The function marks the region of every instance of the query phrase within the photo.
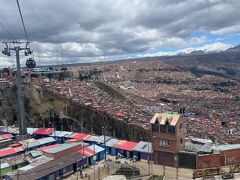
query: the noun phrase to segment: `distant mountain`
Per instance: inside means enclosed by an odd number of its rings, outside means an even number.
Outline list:
[[[236,46],[228,49],[224,52],[240,52],[240,44]]]
[[[189,55],[201,55],[206,54],[206,52],[202,50],[196,50],[191,52],[190,51]]]

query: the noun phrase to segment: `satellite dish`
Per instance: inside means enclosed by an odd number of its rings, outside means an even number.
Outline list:
[[[36,67],[36,63],[34,59],[33,58],[29,58],[26,62],[26,67],[30,69],[35,68]]]

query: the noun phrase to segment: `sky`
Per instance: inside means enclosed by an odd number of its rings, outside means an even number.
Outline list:
[[[61,45],[64,63],[73,63],[105,61],[112,60],[138,57],[168,55],[173,55],[182,52],[190,52],[194,50],[215,51],[222,51],[239,44],[240,40],[240,0],[103,0],[19,0],[32,50],[34,51],[34,56],[37,63],[41,65],[52,64],[61,64]],[[25,38],[21,21],[15,0],[0,0],[0,21],[14,37],[13,40],[4,30],[0,25],[0,41],[24,40]],[[16,59],[13,53],[11,57],[5,57],[1,52],[0,57],[0,67],[14,64]],[[20,63],[25,64],[26,58],[22,54]],[[4,44],[0,44],[0,49],[4,48]]]

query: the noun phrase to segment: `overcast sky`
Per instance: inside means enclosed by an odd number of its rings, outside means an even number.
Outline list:
[[[172,54],[181,51],[190,51],[196,49],[200,49],[208,51],[220,50],[224,50],[232,46],[239,44],[240,36],[240,0],[19,0],[26,26],[31,46],[35,53],[35,57],[39,58],[41,64],[56,64],[62,62],[56,57],[60,55],[60,46],[62,43],[64,63],[83,62],[90,62],[133,57]],[[0,0],[0,21],[16,39],[25,39],[24,34],[15,0]],[[0,65],[7,64],[14,62],[14,56],[8,58],[1,54],[0,57]],[[12,40],[0,25],[0,41]]]

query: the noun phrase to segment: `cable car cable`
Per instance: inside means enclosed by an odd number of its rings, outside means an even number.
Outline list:
[[[6,31],[10,38],[15,39],[14,37],[7,29],[3,24],[1,21],[0,24],[5,31]]]
[[[20,15],[23,27],[26,38],[26,39],[28,43],[28,37],[25,25],[24,21],[21,10],[20,5],[18,0],[16,0],[18,8]]]

